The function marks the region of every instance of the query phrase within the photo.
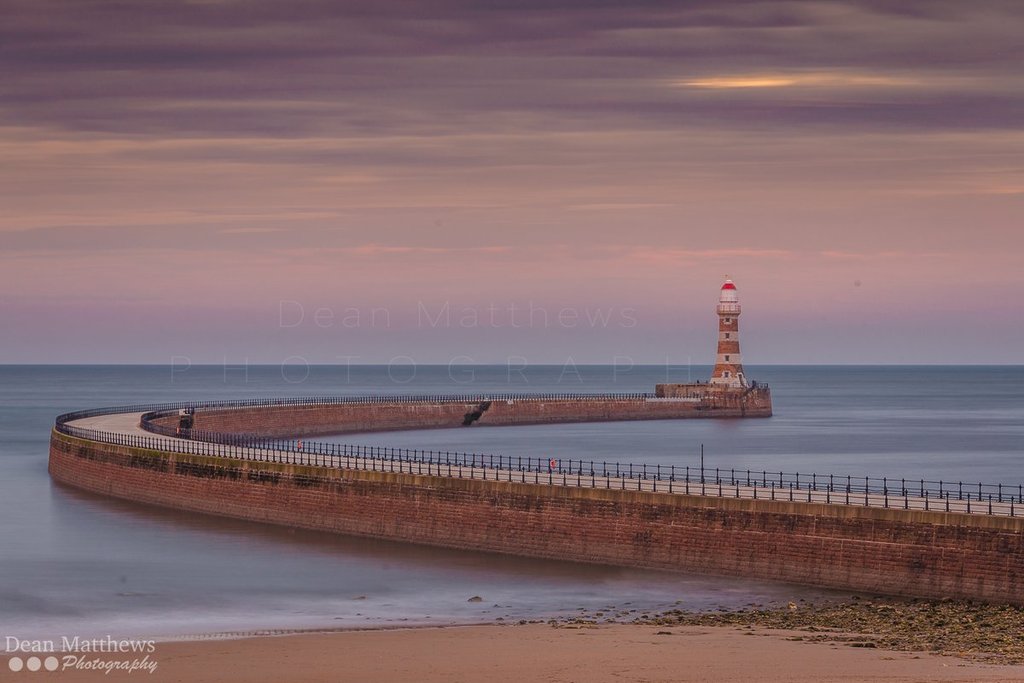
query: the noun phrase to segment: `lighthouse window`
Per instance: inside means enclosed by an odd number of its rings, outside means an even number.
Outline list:
[[[727,371],[723,373],[725,378],[729,378],[731,375],[731,373]]]
[[[732,322],[731,319],[732,318],[725,318],[725,324],[726,322],[728,324]]]
[[[729,355],[725,355],[725,361],[729,362],[728,361],[730,360],[730,356]]]
[[[729,339],[730,337],[730,333],[726,332],[724,336],[725,336],[726,339]]]

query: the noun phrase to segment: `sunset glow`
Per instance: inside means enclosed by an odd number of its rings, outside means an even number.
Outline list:
[[[713,77],[682,81],[679,85],[698,88],[715,89],[782,88],[794,86],[817,87],[885,87],[910,86],[915,84],[914,80],[895,76],[864,74],[832,73],[823,72],[782,75],[758,75]]]

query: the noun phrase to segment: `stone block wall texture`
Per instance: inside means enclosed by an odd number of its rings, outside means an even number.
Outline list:
[[[454,427],[461,425],[467,414],[479,410],[479,402],[425,403],[367,403],[307,405],[218,409],[201,409],[196,412],[194,426],[198,430],[250,434],[265,437],[286,437],[411,429]],[[472,426],[511,425],[602,421],[729,417],[758,417],[771,415],[770,395],[751,394],[747,396],[724,394],[706,397],[700,401],[650,401],[642,399],[535,400],[493,401]],[[170,426],[177,424],[177,417],[169,416],[155,421]]]
[[[936,598],[950,597],[1024,605],[1024,524],[1020,518],[665,494],[646,492],[566,487],[503,481],[488,481],[257,462],[179,454],[104,444],[52,433],[49,468],[55,481],[93,492],[139,502],[266,523],[439,546],[557,559],[783,581],[839,589]]]

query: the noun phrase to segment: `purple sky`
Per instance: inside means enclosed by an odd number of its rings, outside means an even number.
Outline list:
[[[981,0],[750,2],[436,2],[0,0],[0,362],[277,362],[296,357],[312,362],[384,362],[401,355],[423,362],[504,362],[511,357],[537,362],[712,362],[716,337],[715,300],[725,274],[736,280],[745,309],[740,326],[747,363],[1024,363],[1024,2]]]

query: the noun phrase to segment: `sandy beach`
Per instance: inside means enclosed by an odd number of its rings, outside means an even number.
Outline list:
[[[588,626],[533,624],[510,626],[497,625],[314,633],[229,640],[205,640],[159,643],[151,659],[159,664],[154,672],[62,671],[51,676],[56,680],[83,682],[122,680],[237,683],[319,682],[354,681],[449,683],[485,681],[489,683],[561,682],[684,681],[744,682],[753,681],[1024,681],[1024,666],[1000,666],[967,661],[954,657],[853,647],[843,644],[791,640],[807,635],[802,632],[733,627],[609,625]],[[11,680],[33,676],[25,670]]]

